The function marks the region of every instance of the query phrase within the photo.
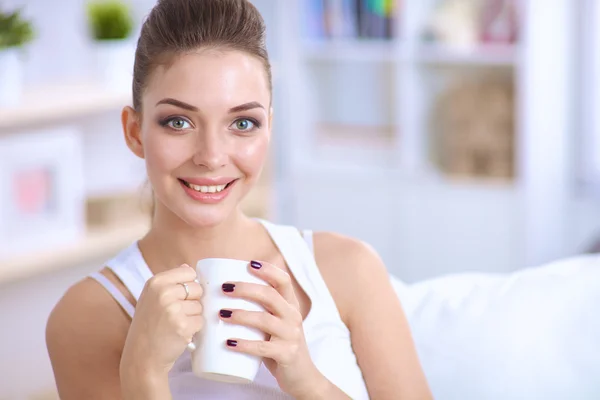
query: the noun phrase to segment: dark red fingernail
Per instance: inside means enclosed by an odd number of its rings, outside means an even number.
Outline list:
[[[231,310],[227,310],[223,309],[221,310],[220,311],[220,316],[224,318],[230,318],[232,316],[232,312]]]
[[[256,261],[251,261],[250,264],[251,267],[255,269],[259,269],[263,266],[262,265],[260,262]]]
[[[227,340],[227,345],[231,347],[236,347],[237,345],[237,341],[235,340]]]
[[[224,292],[233,292],[235,287],[235,284],[226,283],[222,285],[222,288]]]

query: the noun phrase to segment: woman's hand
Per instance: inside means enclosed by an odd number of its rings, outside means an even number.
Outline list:
[[[176,268],[157,274],[147,281],[136,306],[135,314],[124,347],[121,364],[121,374],[130,377],[136,374],[142,374],[135,379],[153,379],[166,377],[176,360],[183,352],[192,339],[193,335],[201,329],[203,324],[201,300],[202,286],[195,281],[197,272],[186,264]]]
[[[229,296],[241,298],[261,304],[267,312],[257,312],[234,309],[221,310],[220,315],[221,319],[228,322],[258,329],[271,336],[268,341],[249,341],[231,337],[226,343],[232,350],[262,357],[266,366],[276,379],[281,389],[296,398],[309,398],[312,392],[326,381],[312,361],[305,340],[303,328],[303,318],[299,309],[299,303],[295,295],[291,279],[288,273],[270,264],[254,261],[250,263],[254,274],[271,286],[240,282],[228,282],[223,285],[223,291]]]

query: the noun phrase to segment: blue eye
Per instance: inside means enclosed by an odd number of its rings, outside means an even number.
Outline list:
[[[174,117],[176,118],[171,118],[161,123],[163,126],[167,126],[173,129],[178,130],[182,130],[187,129],[191,127],[191,125],[188,121],[184,119],[179,117]]]
[[[236,130],[243,131],[249,131],[255,128],[259,128],[260,127],[258,123],[249,119],[245,118],[243,118],[235,121],[233,124]]]

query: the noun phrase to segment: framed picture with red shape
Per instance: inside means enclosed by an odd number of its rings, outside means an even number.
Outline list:
[[[19,255],[68,244],[78,239],[85,233],[85,191],[83,175],[82,144],[80,133],[77,129],[66,126],[57,128],[6,134],[0,133],[0,260]]]

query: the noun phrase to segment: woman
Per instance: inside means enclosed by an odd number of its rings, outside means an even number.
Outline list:
[[[399,302],[377,253],[362,242],[336,234],[304,232],[248,218],[240,211],[239,204],[261,173],[271,135],[271,74],[264,38],[264,21],[248,0],[160,0],[145,21],[138,44],[134,68],[133,107],[122,110],[122,121],[126,142],[133,153],[145,160],[155,199],[154,221],[148,234],[112,260],[100,272],[74,285],[54,308],[47,325],[47,343],[61,399],[287,399],[427,399],[431,397]],[[265,360],[253,385],[234,385],[203,380],[192,374],[187,346],[194,334],[202,329],[201,286],[196,282],[195,261],[210,257],[253,260],[251,271],[272,286],[262,287],[233,281],[224,290],[229,295],[259,302],[271,313],[252,313],[240,310],[222,310],[219,317],[228,323],[256,327],[271,336],[266,342],[227,341],[230,350],[260,356]]]

